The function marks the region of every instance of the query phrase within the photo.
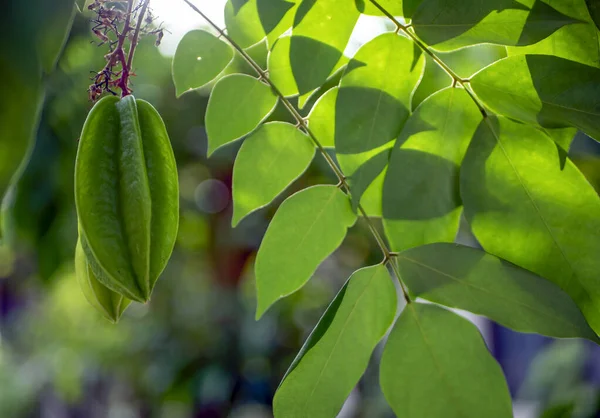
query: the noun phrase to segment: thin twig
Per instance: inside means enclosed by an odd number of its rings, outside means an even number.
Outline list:
[[[477,106],[484,118],[487,118],[487,113],[484,107],[477,99],[467,86],[468,80],[464,79],[459,76],[444,62],[425,44],[414,34],[408,30],[409,25],[404,25],[400,22],[388,11],[375,0],[368,0],[396,25],[397,31],[401,31],[409,37],[420,49],[431,57],[433,61],[445,71],[453,80],[453,86],[460,84]]]
[[[138,20],[133,37],[131,41],[130,49],[127,61],[127,67],[131,70],[134,54],[138,43],[139,35],[145,14],[147,10],[150,0],[145,0],[141,8],[138,18]]]
[[[281,92],[270,79],[265,71],[228,35],[205,14],[192,3],[188,0],[183,0],[186,4],[196,12],[236,50],[253,69],[258,75],[263,80],[270,86],[286,108],[294,118],[299,126],[306,132],[313,143],[322,155],[338,179],[340,183],[347,192],[350,193],[350,188],[344,174],[331,157],[311,130],[306,121],[285,96]],[[397,277],[403,293],[404,298],[407,303],[411,303],[410,297],[402,280],[395,262],[393,254],[388,248],[383,238],[367,214],[363,207],[359,204],[358,209],[365,220],[369,229],[384,255],[384,262],[391,265],[392,269]]]

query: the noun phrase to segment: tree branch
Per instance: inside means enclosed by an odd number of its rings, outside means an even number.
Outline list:
[[[306,121],[285,96],[281,92],[270,79],[265,71],[228,35],[205,14],[192,3],[188,0],[182,0],[197,13],[235,49],[254,70],[259,76],[261,80],[268,84],[279,98],[287,109],[297,122],[298,126],[302,128],[308,135],[311,140],[325,159],[328,164],[337,177],[341,186],[349,193],[351,193],[347,180],[343,173],[310,129]],[[389,264],[397,277],[407,304],[412,302],[404,284],[401,279],[398,268],[394,260],[394,255],[388,248],[383,238],[367,214],[363,207],[359,203],[358,208],[360,213],[365,220],[370,231],[374,237],[384,256],[384,263]]]

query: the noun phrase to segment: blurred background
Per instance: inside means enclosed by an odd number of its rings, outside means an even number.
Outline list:
[[[7,214],[14,238],[11,245],[0,244],[0,417],[79,417],[258,418],[271,416],[270,404],[276,387],[301,345],[334,295],[354,269],[380,261],[380,253],[362,222],[353,227],[341,247],[323,263],[307,287],[278,303],[258,322],[254,321],[255,298],[252,262],[268,222],[283,199],[295,191],[314,183],[335,182],[323,160],[318,156],[309,170],[270,206],[251,215],[236,228],[231,229],[231,171],[240,140],[206,158],[207,141],[203,123],[209,89],[190,92],[177,99],[171,77],[171,62],[177,43],[186,32],[204,24],[182,1],[152,0],[151,7],[169,32],[158,49],[152,39],[143,40],[135,57],[134,95],[149,101],[160,111],[169,132],[179,168],[181,211],[180,229],[173,257],[154,290],[152,301],[148,305],[132,304],[118,325],[110,324],[87,303],[74,276],[73,259],[77,230],[73,193],[73,172],[78,136],[91,105],[87,92],[91,73],[103,67],[105,48],[94,45],[88,16],[76,13],[72,30],[54,71],[45,77],[46,91],[36,143],[30,162],[13,192]],[[589,342],[577,340],[554,340],[534,335],[518,334],[480,318],[465,314],[478,325],[489,347],[502,366],[512,391],[516,417],[600,417],[600,349]],[[373,355],[372,364],[342,410],[340,417],[394,417],[378,386],[379,348]],[[591,183],[600,191],[600,150],[597,144],[579,133],[569,152]],[[467,76],[505,53],[500,47],[470,47],[446,58]],[[384,20],[362,17],[346,52],[350,56],[362,43],[388,29]],[[425,98],[428,90],[449,84],[444,75],[429,67],[414,100]],[[223,0],[198,2],[207,14],[223,27]],[[465,224],[457,237],[460,242],[477,245]],[[238,59],[226,71],[249,71]],[[277,109],[271,119],[286,119],[285,110]]]

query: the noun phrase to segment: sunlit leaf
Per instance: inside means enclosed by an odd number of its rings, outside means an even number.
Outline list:
[[[378,0],[378,4],[382,7],[389,13],[394,16],[401,16],[409,18],[416,7],[421,0]],[[369,0],[356,0],[356,6],[361,13],[369,15],[382,16],[386,15]]]
[[[257,308],[256,317],[260,318],[263,314],[274,302],[300,289],[310,278],[322,261],[340,245],[346,234],[348,228],[354,224],[356,217],[352,211],[348,197],[337,186],[327,185],[320,185],[308,188],[293,195],[284,201],[276,213],[268,228],[257,255],[255,267],[257,294]]]
[[[470,141],[482,118],[478,108],[464,90],[450,87],[429,97],[416,110],[405,125],[393,149],[383,188],[383,214],[385,230],[393,250],[397,251],[434,242],[451,242],[455,239],[462,210],[458,184],[460,165]]]
[[[553,283],[492,255],[477,249],[454,244],[436,243],[411,249],[400,253],[398,262],[402,279],[414,295],[449,307],[461,309],[487,317],[505,326],[521,332],[536,333],[553,337],[568,338],[579,337],[598,341],[598,337],[588,326],[581,312],[570,297]]]
[[[380,383],[385,397],[396,414],[401,417],[456,418],[508,418],[513,416],[510,395],[501,369],[488,351],[483,340],[476,327],[465,319],[438,306],[415,303],[410,303],[398,318],[386,344],[380,366]]]
[[[479,44],[454,51],[446,52],[437,52],[436,55],[445,63],[460,77],[466,79],[470,78],[473,74],[496,61],[506,57],[506,47],[497,45],[487,44]],[[412,109],[414,110],[421,102],[434,93],[452,85],[452,78],[428,55],[424,55],[426,59],[424,73],[412,98]]]
[[[267,35],[269,46],[273,45],[276,39],[292,26],[294,18],[295,12],[301,0],[255,0],[257,4],[257,8],[260,20],[264,30]]]
[[[354,0],[303,0],[296,10],[290,43],[290,60],[292,72],[301,95],[321,86],[335,69],[342,56],[360,14],[355,6]]]
[[[174,83],[176,88],[176,92],[178,96],[192,89],[200,88],[214,79],[221,73],[232,60],[234,56],[234,51],[228,44],[216,37],[210,33],[203,30],[196,30],[186,33],[178,45],[173,60],[172,70]]]
[[[396,311],[396,291],[385,266],[379,265],[357,270],[348,280],[326,311],[316,327],[308,338],[277,390],[273,403],[274,417],[335,417],[339,412],[344,402],[366,369],[373,350],[393,322]]]
[[[471,81],[471,85],[476,94],[495,112],[516,119],[550,128],[572,126],[578,128],[597,140],[600,140],[600,103],[597,99],[600,95],[600,69],[564,59],[547,55],[525,55],[511,57],[498,61],[475,75]]]
[[[491,43],[503,45],[529,45],[544,39],[562,26],[577,23],[578,21],[561,13],[543,1],[531,0],[423,0],[412,17],[412,23],[418,36],[427,44],[441,50],[449,50],[480,43]]]
[[[242,48],[246,48],[259,42],[264,39],[266,35],[261,23],[257,7],[256,0],[248,0],[238,4],[236,1],[228,0],[225,6],[224,17],[228,35]]]
[[[508,55],[537,54],[544,54],[553,55],[596,67],[600,67],[600,34],[590,15],[584,1],[580,0],[545,0],[549,5],[564,14],[585,23],[581,24],[567,25],[562,27],[545,39],[533,45],[521,47],[508,47]]]
[[[600,330],[600,283],[597,279],[600,266],[600,211],[600,198],[570,160],[566,159],[563,168],[557,162],[557,148],[553,141],[539,129],[512,121],[506,118],[489,116],[479,127],[466,154],[461,171],[461,190],[466,216],[474,234],[485,250],[556,283],[574,299],[596,333]]]
[[[341,167],[348,178],[352,191],[353,205],[357,205],[359,200],[373,182],[383,171],[387,163],[387,152],[410,114],[410,103],[412,94],[421,75],[424,60],[420,53],[408,39],[393,33],[387,33],[377,37],[362,47],[348,65],[340,82],[340,87],[329,90],[314,106],[309,116],[309,126],[318,138],[327,144],[334,138],[337,157]],[[390,77],[390,71],[403,76]],[[381,197],[381,189],[377,190]]]
[[[272,91],[270,87],[253,77],[240,74],[235,74],[224,77],[215,84],[207,106],[205,122],[208,139],[208,155],[212,154],[216,149],[228,143],[240,138],[254,130],[275,108],[277,101],[277,97]]]
[[[253,211],[268,204],[307,169],[314,156],[315,149],[308,136],[291,124],[280,122],[271,122],[263,125],[253,133],[245,140],[236,157],[233,174],[233,195],[234,207],[232,225],[237,225],[240,220]]]

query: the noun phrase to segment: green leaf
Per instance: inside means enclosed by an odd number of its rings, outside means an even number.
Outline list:
[[[411,6],[414,9],[420,0],[378,0],[378,4],[393,16],[401,16],[408,18],[412,15]],[[356,0],[356,6],[361,13],[368,15],[385,16],[370,0]]]
[[[19,178],[26,165],[34,143],[44,98],[44,89],[43,75],[52,71],[70,31],[75,9],[74,0],[58,0],[50,2],[43,0],[31,0],[26,2],[13,2],[0,13],[0,26],[10,39],[0,44],[0,75],[2,96],[0,100],[0,124],[2,131],[0,138],[0,206],[9,189]],[[0,239],[3,239],[5,221],[0,220]]]
[[[436,243],[404,251],[399,254],[398,263],[402,279],[415,296],[450,307],[462,309],[476,314],[483,315],[505,326],[520,332],[534,333],[561,338],[585,338],[598,342],[598,337],[589,327],[579,309],[570,297],[554,284],[526,270],[522,269],[499,258],[474,248],[449,243]]]
[[[270,79],[277,87],[283,95],[288,97],[300,95],[299,101],[300,108],[302,108],[305,102],[312,94],[319,89],[316,88],[301,95],[300,94],[292,69],[290,51],[292,38],[289,36],[284,36],[277,39],[272,49],[269,54],[268,61],[268,70]],[[348,58],[342,56],[333,68],[323,84],[330,82],[338,73],[343,66],[347,64]]]
[[[491,43],[503,45],[529,45],[544,39],[563,26],[579,22],[574,19],[564,15],[546,3],[540,0],[423,0],[411,20],[416,33],[426,44],[431,45],[440,50],[450,50],[481,43]]]
[[[354,207],[362,196],[362,192],[366,192],[373,181],[384,169],[387,163],[386,150],[390,148],[409,116],[411,96],[422,73],[424,61],[422,56],[408,39],[393,33],[388,33],[379,36],[363,46],[349,63],[341,80],[339,88],[331,89],[315,104],[308,118],[311,129],[319,139],[327,144],[334,138],[337,158],[343,171],[349,179]],[[402,83],[397,78],[389,76],[390,71],[402,75]],[[361,167],[368,162],[367,167]],[[381,188],[378,192],[381,197]]]
[[[498,60],[507,57],[506,47],[497,45],[487,44],[480,44],[448,52],[437,52],[436,55],[445,63],[460,77],[466,79],[470,78],[476,72]],[[452,85],[452,79],[429,55],[425,55],[425,67],[423,75],[415,92],[412,98],[412,109],[414,110],[421,102],[434,93]]]
[[[302,190],[286,199],[276,213],[268,228],[258,252],[255,267],[257,294],[257,306],[256,319],[260,318],[274,302],[299,290],[310,278],[320,264],[340,245],[346,234],[348,228],[355,223],[356,217],[352,210],[347,196],[336,186],[328,185],[319,185]]]
[[[547,135],[534,127],[514,122],[506,118],[489,116],[479,127],[472,140],[461,169],[461,193],[467,219],[476,237],[486,251],[509,261],[556,283],[573,298],[596,333],[600,332],[600,283],[597,279],[600,263],[600,198],[570,160],[566,159],[563,168],[556,162],[557,147]]]
[[[590,66],[600,67],[600,34],[583,0],[545,0],[546,3],[555,8],[560,12],[573,18],[587,23],[564,26],[545,39],[533,45],[521,47],[508,47],[508,55],[539,54],[554,55],[563,58],[579,62]]]
[[[272,46],[276,39],[292,26],[296,10],[301,0],[287,1],[289,0],[255,0],[257,4],[257,8],[262,27],[267,35],[268,44]]]
[[[233,49],[226,43],[210,33],[203,30],[194,30],[185,34],[178,45],[173,59],[172,72],[177,95],[178,97],[190,90],[202,87],[214,79],[232,62],[234,55]]]
[[[303,0],[296,12],[290,43],[290,61],[293,75],[300,94],[308,93],[325,82],[329,75],[333,73],[342,56],[360,14],[355,6],[354,0]]]
[[[589,11],[589,13],[594,23],[598,29],[599,31],[600,29],[600,3],[599,3],[595,0],[586,0],[585,2]]]
[[[242,145],[236,158],[233,173],[233,197],[234,205],[232,226],[236,226],[240,220],[257,209],[267,205],[306,170],[313,158],[315,151],[314,147],[308,136],[289,123],[277,122],[271,122],[263,125],[248,137]]]
[[[500,114],[529,123],[538,124],[544,127],[555,128],[570,126],[576,127],[595,139],[600,141],[600,102],[596,100],[600,93],[600,69],[557,57],[542,55],[511,56],[487,67],[472,78],[471,85],[476,94],[493,110]]]
[[[476,327],[465,319],[438,306],[415,303],[410,303],[403,311],[392,330],[385,347],[380,367],[380,384],[387,401],[398,416],[410,418],[424,417],[431,418],[512,418],[511,398],[501,369],[488,351],[483,340]]]
[[[205,122],[208,139],[208,152],[209,156],[218,148],[242,137],[254,130],[260,123],[266,119],[275,108],[277,101],[277,97],[268,85],[251,76],[240,74],[233,74],[220,79],[215,85],[208,102],[206,113]]]
[[[256,0],[252,0],[244,1],[242,5],[234,4],[236,1],[228,0],[225,6],[224,17],[227,33],[240,47],[245,48],[249,47],[259,42],[265,38],[265,33],[261,23],[257,7]]]
[[[393,149],[383,188],[383,214],[385,231],[393,250],[398,251],[412,247],[435,242],[453,242],[457,234],[462,207],[458,185],[460,166],[470,141],[481,119],[481,115],[478,109],[464,89],[449,87],[427,98],[416,110],[406,124]]]
[[[344,402],[366,369],[373,350],[393,322],[397,306],[396,291],[385,266],[379,265],[357,270],[348,280],[326,311],[316,327],[308,338],[280,385],[274,397],[273,408],[275,417],[335,417],[339,412]]]

